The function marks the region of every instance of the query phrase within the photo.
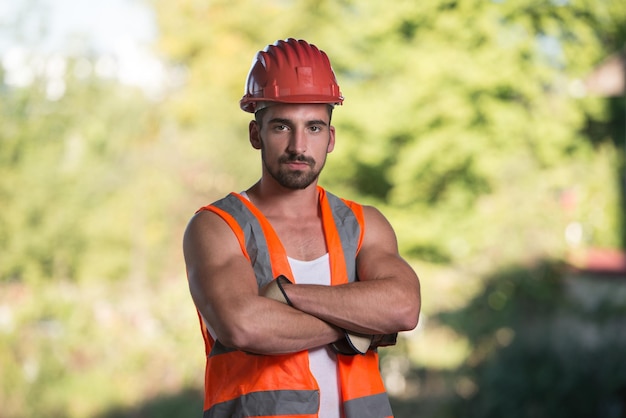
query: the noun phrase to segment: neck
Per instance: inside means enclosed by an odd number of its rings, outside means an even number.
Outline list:
[[[252,202],[267,216],[291,216],[296,217],[305,215],[315,212],[317,215],[319,195],[317,189],[317,182],[313,183],[304,189],[291,189],[285,188],[275,183],[270,184],[266,179],[261,179],[246,191]]]

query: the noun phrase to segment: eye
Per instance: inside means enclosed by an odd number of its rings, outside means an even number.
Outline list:
[[[322,127],[315,125],[313,125],[309,128],[312,132],[317,133],[322,131]]]
[[[289,128],[287,125],[283,124],[277,124],[272,128],[276,131],[277,131],[281,132],[289,130]]]

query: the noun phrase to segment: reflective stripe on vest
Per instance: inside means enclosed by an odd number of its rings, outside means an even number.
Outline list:
[[[319,388],[308,367],[308,355],[306,351],[286,355],[270,356],[248,354],[225,346],[215,340],[203,329],[204,340],[207,347],[207,363],[205,375],[205,418],[261,416],[267,417],[280,416],[316,417],[319,406]],[[269,222],[255,206],[241,195],[233,193],[202,209],[214,212],[227,222],[237,237],[243,253],[250,261],[260,288],[281,274],[294,281],[285,250]],[[356,269],[356,256],[360,248],[364,226],[362,207],[355,203],[341,199],[318,187],[319,198],[325,239],[329,254],[332,286],[357,280]],[[383,418],[392,416],[391,408],[378,368],[378,354],[374,351],[370,351],[364,355],[352,356],[337,355],[339,377],[345,418]]]
[[[215,405],[211,409],[204,411],[203,418],[219,418],[223,417],[236,418],[242,418],[258,416],[291,416],[296,415],[299,417],[308,415],[311,416],[317,416],[317,404],[319,400],[318,393],[314,391],[303,391],[278,390],[274,391],[268,391],[256,392],[245,394],[234,400],[228,401]]]

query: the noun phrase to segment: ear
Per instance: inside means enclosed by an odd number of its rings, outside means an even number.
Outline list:
[[[261,149],[261,140],[259,130],[259,126],[255,120],[251,120],[249,124],[249,140],[254,149]]]
[[[331,125],[329,131],[329,137],[330,135],[329,143],[327,149],[327,153],[329,153],[333,151],[335,144],[335,130],[334,126]]]

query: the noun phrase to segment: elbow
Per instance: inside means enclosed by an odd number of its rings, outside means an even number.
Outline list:
[[[248,352],[254,352],[258,351],[259,340],[260,336],[258,327],[255,327],[253,321],[237,321],[235,320],[223,325],[217,334],[217,338],[224,346],[235,349]]]
[[[419,313],[412,312],[403,315],[397,319],[397,323],[398,331],[408,331],[412,330],[417,326],[419,317]]]
[[[219,332],[216,332],[216,339],[223,345],[230,348],[243,350],[243,348],[246,344],[246,339],[239,331],[226,327]]]
[[[415,314],[408,316],[408,319],[405,324],[406,328],[403,330],[408,331],[415,329],[417,327],[419,320],[419,312],[418,310]]]
[[[399,331],[409,331],[414,329],[418,324],[421,305],[418,298],[417,300],[413,299],[402,305],[401,304],[402,308],[396,310],[396,315],[395,319]]]
[[[227,347],[243,351],[254,351],[254,338],[247,330],[239,328],[233,327],[233,329],[226,329],[217,335],[217,340],[219,340],[221,344]]]

